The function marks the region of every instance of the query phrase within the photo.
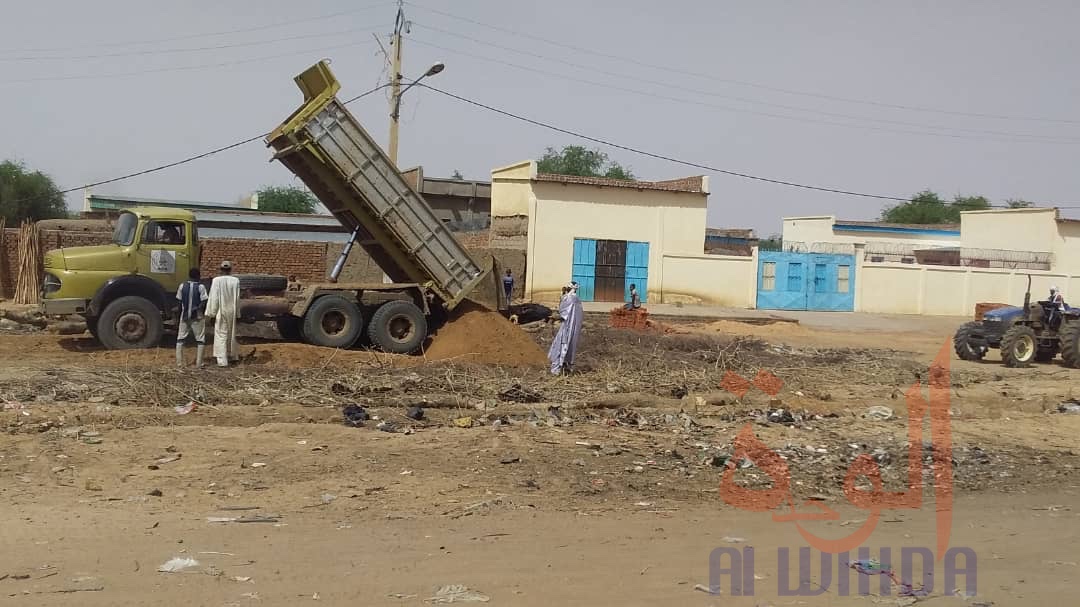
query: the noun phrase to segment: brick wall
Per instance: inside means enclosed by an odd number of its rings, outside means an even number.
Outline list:
[[[227,259],[232,262],[237,273],[261,273],[297,276],[301,281],[312,282],[324,281],[340,254],[343,245],[335,243],[294,241],[237,239],[203,239],[201,269],[205,278],[217,275],[220,262]],[[454,234],[479,261],[493,254],[503,267],[512,269],[516,278],[515,297],[522,297],[525,268],[524,250],[487,249],[488,231],[478,231]],[[111,234],[105,233],[43,230],[40,235],[42,252],[59,248],[106,244],[111,241]],[[0,297],[13,298],[17,267],[18,229],[5,229],[3,249],[0,253]],[[343,282],[382,282],[382,271],[360,247],[354,247],[339,280]]]

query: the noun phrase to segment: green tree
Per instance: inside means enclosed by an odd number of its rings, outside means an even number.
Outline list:
[[[265,186],[257,191],[259,211],[302,214],[310,214],[314,213],[319,202],[315,196],[305,188],[290,185],[288,186]]]
[[[464,181],[464,178],[465,179],[463,175],[460,171],[455,169],[452,174],[451,179],[459,181]]]
[[[881,220],[892,223],[921,224],[938,224],[959,223],[961,212],[966,211],[990,209],[990,202],[983,196],[963,196],[957,195],[952,202],[946,202],[937,194],[927,189],[915,195],[910,201],[886,208],[881,215]]]
[[[1007,199],[1006,202],[1007,206],[1012,209],[1025,208],[1030,208],[1036,205],[1032,202],[1021,199]]]
[[[6,219],[9,226],[14,225],[25,219],[36,221],[44,219],[65,218],[68,214],[64,196],[49,176],[39,171],[30,172],[23,163],[8,160],[0,163],[0,215]]]
[[[537,162],[537,172],[553,174],[612,178],[617,179],[631,180],[635,178],[630,168],[609,160],[607,154],[599,150],[590,150],[582,146],[573,145],[563,147],[561,151],[548,147],[543,155]]]

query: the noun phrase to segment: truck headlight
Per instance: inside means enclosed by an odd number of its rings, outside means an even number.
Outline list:
[[[44,279],[42,289],[44,294],[49,294],[54,293],[60,290],[62,285],[61,280],[52,274],[46,273]]]

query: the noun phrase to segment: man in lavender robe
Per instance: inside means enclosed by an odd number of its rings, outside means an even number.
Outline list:
[[[582,327],[583,315],[583,307],[578,295],[578,286],[577,282],[571,282],[567,286],[559,305],[559,314],[562,319],[562,323],[549,350],[550,371],[554,376],[572,369]]]

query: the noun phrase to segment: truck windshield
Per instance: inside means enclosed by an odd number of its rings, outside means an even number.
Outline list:
[[[137,218],[135,214],[126,212],[121,214],[118,220],[114,231],[113,240],[114,243],[122,246],[128,246],[133,243],[138,222]]]

